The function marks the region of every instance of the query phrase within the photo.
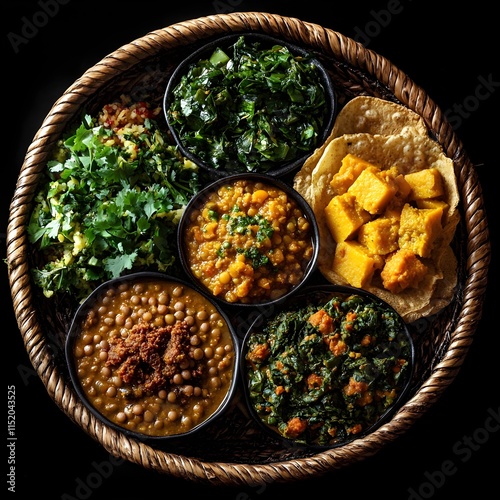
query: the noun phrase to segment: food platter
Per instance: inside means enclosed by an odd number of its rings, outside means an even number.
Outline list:
[[[485,290],[489,244],[480,187],[472,166],[455,134],[441,111],[422,90],[387,60],[337,32],[295,19],[269,14],[247,12],[206,17],[180,23],[150,33],[118,49],[84,73],[56,102],[41,126],[26,155],[12,204],[8,232],[8,259],[11,288],[17,319],[30,359],[52,398],[71,419],[112,454],[143,466],[179,477],[189,477],[215,484],[257,484],[272,479],[277,482],[314,476],[328,470],[344,467],[373,455],[412,426],[414,422],[432,406],[455,377],[466,355],[481,313],[481,297]],[[93,114],[104,104],[124,93],[139,95],[146,93],[162,97],[166,82],[176,64],[203,42],[229,32],[254,31],[270,34],[308,49],[326,66],[339,92],[339,105],[358,95],[371,95],[403,104],[421,115],[435,139],[454,162],[461,198],[461,219],[453,244],[458,260],[458,285],[453,302],[440,315],[412,325],[418,337],[415,375],[410,398],[391,420],[366,439],[360,439],[337,449],[315,452],[286,448],[259,432],[238,399],[214,432],[178,447],[155,448],[129,438],[102,425],[82,406],[70,384],[62,353],[70,312],[41,299],[31,282],[30,271],[32,260],[25,230],[33,196],[51,149],[67,128],[79,121],[83,109]],[[248,323],[248,316],[239,316],[238,321],[243,325]]]

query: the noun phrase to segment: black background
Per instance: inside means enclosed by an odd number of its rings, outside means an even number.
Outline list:
[[[6,492],[19,498],[43,497],[53,499],[137,499],[156,495],[162,498],[213,498],[238,500],[276,498],[327,498],[446,499],[473,494],[482,500],[498,495],[499,446],[498,326],[495,310],[495,279],[498,274],[494,245],[487,292],[484,299],[483,314],[468,354],[455,380],[421,419],[410,430],[374,456],[355,464],[311,479],[256,487],[213,487],[203,483],[175,478],[126,462],[117,462],[87,489],[78,486],[95,477],[96,464],[111,463],[109,454],[66,416],[49,397],[40,379],[34,374],[15,319],[5,267],[5,236],[9,206],[26,150],[55,100],[85,71],[120,46],[173,23],[212,14],[245,11],[270,12],[316,23],[358,40],[396,65],[427,92],[443,111],[449,110],[453,125],[477,171],[481,181],[491,236],[498,232],[494,172],[498,167],[498,100],[500,85],[495,15],[485,1],[470,2],[465,10],[440,4],[436,1],[386,0],[367,3],[303,1],[292,7],[288,1],[222,1],[140,2],[57,0],[3,2],[3,106],[7,111],[2,134],[5,156],[1,164],[2,261],[1,265],[2,309],[3,359],[7,358],[7,384],[16,386],[16,493]],[[28,21],[33,20],[46,4],[52,4],[52,15],[22,43],[13,43]],[[448,464],[453,466],[446,475],[441,471]]]

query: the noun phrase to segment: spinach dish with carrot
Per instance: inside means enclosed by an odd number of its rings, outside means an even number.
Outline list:
[[[313,151],[318,144],[320,134],[328,118],[326,91],[317,67],[310,57],[294,55],[286,46],[278,44],[266,48],[258,41],[249,41],[242,35],[234,44],[227,48],[218,47],[207,57],[192,63],[173,88],[166,111],[167,118],[186,151],[196,156],[209,167],[229,172],[266,172],[275,167],[298,158]]]
[[[412,348],[399,315],[390,308],[357,294],[351,295],[334,294],[317,301],[317,296],[310,294],[302,298],[302,306],[296,309],[289,305],[248,334],[245,356],[247,394],[251,407],[263,423],[283,437],[297,443],[324,446],[330,446],[349,441],[360,436],[377,422],[397,401],[411,372],[412,360]]]
[[[146,102],[133,102],[124,95],[121,101],[105,105],[96,116],[86,115],[80,125],[60,142],[42,177],[28,227],[28,234],[39,259],[33,270],[34,281],[47,297],[66,293],[81,300],[101,282],[133,270],[145,269],[172,272],[176,261],[175,233],[184,207],[199,187],[198,171],[194,164],[180,155],[168,136],[159,126],[156,119],[162,108],[155,108]]]

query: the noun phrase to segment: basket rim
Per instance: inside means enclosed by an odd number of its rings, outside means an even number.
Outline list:
[[[217,484],[252,485],[310,478],[364,459],[374,454],[385,444],[395,439],[404,432],[434,404],[458,373],[470,346],[482,312],[482,296],[486,289],[490,250],[488,228],[478,178],[462,144],[439,108],[426,93],[405,74],[384,57],[336,31],[300,19],[262,12],[232,12],[183,21],[151,32],[117,49],[90,68],[68,88],[54,104],[41,125],[26,153],[11,203],[7,231],[7,259],[9,280],[16,319],[31,361],[51,397],[68,416],[109,452],[142,466],[181,478]],[[36,309],[31,300],[31,287],[27,254],[28,246],[26,228],[31,200],[44,164],[45,152],[85,101],[119,74],[166,49],[173,50],[204,37],[226,34],[231,31],[257,31],[281,38],[316,51],[368,74],[392,93],[404,105],[421,115],[429,129],[455,164],[457,179],[462,197],[469,202],[464,208],[464,222],[467,234],[467,266],[461,308],[450,336],[449,347],[428,378],[392,419],[369,436],[339,448],[322,451],[311,457],[263,464],[245,464],[229,462],[207,462],[158,450],[102,426],[79,401],[74,391],[56,365],[46,338],[36,320]]]

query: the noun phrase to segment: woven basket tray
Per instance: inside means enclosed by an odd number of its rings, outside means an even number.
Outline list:
[[[482,312],[482,300],[486,287],[490,250],[486,217],[478,177],[460,142],[434,102],[402,72],[387,60],[337,32],[293,18],[263,13],[246,12],[210,16],[179,23],[150,33],[116,50],[87,71],[54,104],[26,153],[11,205],[8,229],[7,250],[10,283],[17,322],[31,361],[53,400],[73,421],[112,454],[161,473],[217,485],[249,485],[305,479],[347,466],[374,454],[409,429],[415,421],[431,407],[454,379],[464,360]],[[30,269],[34,257],[30,252],[26,229],[32,207],[31,203],[52,148],[65,130],[80,119],[82,110],[94,114],[103,105],[125,93],[161,100],[167,79],[176,64],[203,41],[231,32],[256,31],[272,35],[304,47],[321,60],[330,73],[338,92],[339,105],[356,95],[371,95],[403,104],[423,117],[431,133],[454,163],[461,197],[461,219],[453,245],[459,263],[457,292],[452,304],[436,317],[418,323],[417,364],[410,397],[390,421],[368,437],[328,451],[315,452],[283,447],[282,443],[270,441],[247,416],[240,397],[210,431],[181,447],[160,449],[136,441],[101,424],[79,401],[69,380],[63,356],[63,345],[69,320],[73,311],[70,305],[49,303],[31,284]]]

